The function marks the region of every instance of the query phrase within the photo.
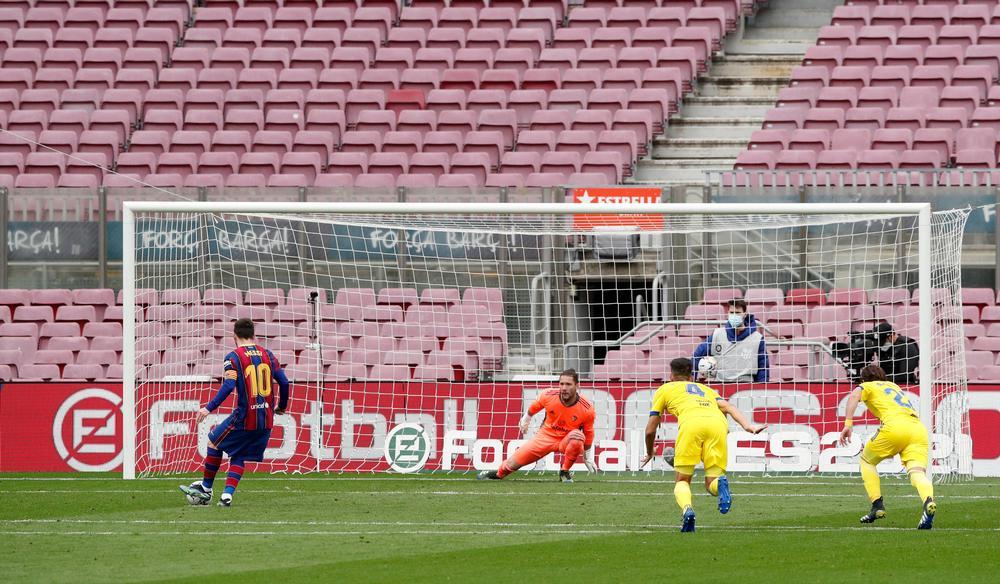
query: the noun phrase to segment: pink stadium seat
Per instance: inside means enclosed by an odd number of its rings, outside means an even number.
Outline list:
[[[878,108],[868,108],[856,107],[846,111],[844,126],[845,129],[864,129],[870,132],[882,127],[885,121],[885,110]]]
[[[72,295],[69,289],[42,289],[40,290],[31,290],[29,298],[32,305],[41,305],[56,306],[72,303]]]
[[[836,150],[866,150],[870,146],[871,140],[871,131],[864,129],[841,129],[833,132],[831,136],[831,149]]]
[[[852,305],[867,304],[867,295],[864,289],[840,288],[833,288],[827,295],[827,300],[829,304],[841,305],[844,304]]]
[[[51,306],[19,306],[13,310],[13,321],[19,323],[33,323],[38,324],[50,322],[54,320],[54,312]]]
[[[844,110],[839,108],[813,108],[808,111],[802,125],[802,129],[823,129],[832,132],[843,127],[845,117]]]
[[[50,381],[60,379],[60,369],[58,365],[52,364],[23,364],[18,367],[18,381]]]
[[[785,300],[787,304],[824,305],[827,301],[826,296],[821,289],[815,288],[791,288]]]
[[[941,167],[943,163],[940,153],[936,151],[928,150],[909,150],[901,153],[899,164],[899,168],[904,169],[924,169]]]
[[[581,173],[590,175],[589,184],[596,184],[596,176],[598,176],[607,184],[617,184],[621,182],[623,174],[623,169],[626,164],[623,160],[619,152],[588,152],[584,154],[580,167]]]
[[[43,340],[52,337],[72,337],[79,336],[80,332],[79,324],[66,322],[45,322],[40,324],[39,334],[39,338]]]
[[[817,152],[829,148],[830,134],[829,130],[815,129],[801,129],[792,131],[788,143],[788,149]]]
[[[814,104],[816,108],[838,108],[845,111],[856,106],[858,94],[858,90],[852,87],[825,87],[820,89]]]
[[[766,129],[774,129],[793,130],[801,128],[808,113],[808,108],[790,107],[778,107],[780,108],[769,110],[765,115],[764,123],[762,127]]]
[[[93,306],[61,306],[56,309],[56,321],[63,322],[73,322],[80,324],[98,320],[97,311]]]
[[[746,151],[740,152],[734,165],[734,169],[747,171],[754,170],[759,171],[772,170],[775,168],[777,153],[772,151],[757,150],[759,151]]]
[[[857,107],[871,107],[888,108],[895,107],[898,103],[901,92],[892,87],[868,87],[861,89],[858,93]]]
[[[993,306],[995,303],[996,295],[992,289],[988,288],[962,288],[961,292],[963,305],[969,305],[981,307],[986,306]]]
[[[62,366],[74,362],[74,355],[72,351],[68,350],[47,349],[43,349],[35,352],[33,359],[34,363],[38,365],[51,365]]]

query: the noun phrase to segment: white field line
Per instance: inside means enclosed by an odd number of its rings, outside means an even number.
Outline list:
[[[285,489],[248,489],[240,494],[288,494],[354,496],[433,496],[522,497],[542,496],[547,497],[659,497],[671,495],[667,491],[638,493],[636,492],[576,491],[435,491],[320,491]],[[156,494],[161,492],[155,491],[131,489],[103,489],[91,490],[69,489],[35,489],[31,490],[0,490],[0,494],[20,495],[25,494],[43,495],[48,494]],[[733,497],[818,498],[836,498],[851,499],[863,497],[863,493],[846,494],[832,493],[745,493],[734,490]],[[946,495],[937,497],[938,500],[1000,500],[1000,495]],[[694,494],[708,496],[701,493]]]
[[[515,535],[602,535],[662,533],[676,531],[676,526],[667,526],[639,528],[617,527],[580,529],[568,526],[552,529],[541,529],[534,527],[512,529],[498,526],[493,529],[475,529],[467,530],[443,529],[367,530],[299,530],[295,531],[275,530],[229,531],[225,533],[181,530],[161,531],[76,530],[62,531],[34,530],[0,530],[0,535],[23,536],[149,536],[208,536],[214,538],[229,536],[356,536],[361,535],[384,536],[397,535],[480,536]],[[699,525],[698,530],[746,532],[799,532],[803,533],[854,532],[916,531],[914,528],[892,527],[870,527],[854,526],[832,527],[776,526]],[[1000,528],[953,528],[943,527],[933,531],[973,533],[978,532],[987,533],[1000,531]]]
[[[676,528],[676,524],[580,523],[476,522],[465,521],[423,522],[401,521],[365,521],[279,520],[196,520],[92,519],[9,519],[0,521],[0,525],[13,526],[24,525],[37,527],[43,525],[115,525],[140,526],[171,526],[204,525],[265,527],[287,526],[298,527],[379,527],[434,528],[438,527],[455,528],[461,527],[472,528],[491,528],[514,529],[518,528],[556,530],[605,529],[659,530]],[[805,526],[698,525],[711,529],[809,530],[813,527]],[[1000,531],[1000,527],[994,528],[948,528],[953,530],[972,531]],[[883,527],[848,526],[843,528],[828,528],[837,529],[879,530]],[[816,529],[828,529],[825,527],[816,527]]]
[[[298,476],[267,476],[247,475],[255,482],[275,481],[280,482],[457,482],[473,480],[475,475],[470,472],[449,478],[413,476],[404,477],[397,475],[393,476],[351,477],[323,476],[310,477]],[[795,486],[855,486],[859,484],[860,476],[838,480],[784,477],[772,480],[765,477],[743,477],[736,475],[733,482],[737,484],[749,484]],[[70,482],[102,481],[107,482],[121,482],[122,479],[115,477],[5,477],[0,474],[0,485],[7,481]],[[663,479],[619,479],[597,478],[592,482],[604,484],[628,484],[673,485],[673,475],[666,474]],[[550,482],[556,474],[528,473],[520,475],[515,475],[518,482]],[[969,487],[1000,486],[1000,482],[979,480],[974,482],[965,482],[943,483],[949,487]],[[152,477],[137,479],[141,481],[156,481],[177,482],[196,476],[192,474],[161,477]],[[909,485],[908,481],[898,475],[883,475],[883,486]],[[589,480],[585,474],[580,477]]]

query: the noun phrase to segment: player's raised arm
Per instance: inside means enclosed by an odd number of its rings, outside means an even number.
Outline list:
[[[767,428],[767,425],[755,425],[750,423],[742,412],[736,407],[724,399],[718,398],[717,403],[719,409],[730,417],[740,425],[744,430],[753,434],[757,434]]]
[[[861,387],[856,387],[849,396],[847,404],[844,425],[838,441],[841,446],[847,445],[851,439],[853,428],[853,415],[862,398],[862,391]]]

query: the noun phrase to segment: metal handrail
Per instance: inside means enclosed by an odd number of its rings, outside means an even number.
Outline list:
[[[704,171],[706,187],[745,188],[754,184],[745,182],[754,179],[758,187],[764,184],[763,178],[768,177],[766,188],[796,188],[800,186],[819,188],[893,187],[903,185],[921,187],[994,187],[994,169],[922,168],[891,169],[893,168],[855,170],[845,169],[783,170],[716,169]],[[970,184],[956,178],[957,176],[975,178]],[[736,177],[742,178],[744,182],[736,185]],[[733,184],[724,184],[727,175]],[[920,178],[915,183],[912,178]]]
[[[547,347],[551,345],[551,285],[549,281],[550,273],[542,272],[532,278],[529,288],[529,299],[532,342],[534,346],[543,345]],[[539,327],[539,307],[541,311],[540,318],[544,320],[544,324]],[[538,338],[544,334],[544,343],[540,343]]]
[[[651,321],[659,321],[661,314],[664,316],[668,313],[667,306],[666,288],[665,281],[669,275],[666,271],[661,271],[654,277],[652,282],[651,305]]]
[[[646,344],[653,337],[668,326],[691,324],[695,325],[706,324],[723,325],[720,321],[705,319],[673,319],[671,320],[643,321],[637,324],[631,329],[615,340],[600,340],[567,342],[564,346],[565,354],[568,361],[573,353],[580,353],[579,349],[586,348],[591,349],[589,361],[593,362],[593,347],[612,347],[633,346]],[[766,341],[773,346],[794,346],[813,347],[808,368],[811,381],[818,363],[812,355],[820,352],[824,352],[843,365],[834,353],[830,343],[816,340],[774,338]],[[758,327],[766,332],[771,333],[769,327],[763,323],[757,323]],[[636,334],[640,329],[647,328],[651,329],[640,337]]]

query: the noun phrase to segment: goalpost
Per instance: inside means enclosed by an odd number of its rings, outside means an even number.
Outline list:
[[[667,375],[669,359],[690,355],[724,320],[729,298],[745,298],[768,347],[768,382],[717,384],[720,393],[757,421],[772,426],[757,437],[730,429],[730,470],[762,473],[855,473],[861,441],[874,432],[877,422],[859,408],[854,443],[841,449],[834,444],[852,384],[848,368],[879,352],[865,333],[880,321],[915,339],[920,347],[918,385],[903,386],[933,433],[931,468],[939,477],[971,477],[964,338],[960,297],[961,246],[967,210],[932,213],[929,204],[444,204],[444,203],[217,203],[217,202],[128,202],[124,204],[124,478],[188,472],[198,469],[206,447],[205,431],[229,412],[226,405],[195,428],[194,414],[217,388],[224,357],[232,349],[232,322],[236,318],[253,318],[259,343],[272,350],[293,381],[288,415],[277,416],[266,458],[257,469],[275,472],[408,471],[467,471],[495,467],[518,445],[517,420],[541,389],[552,386],[561,370],[574,367],[581,375],[581,392],[596,405],[597,464],[603,471],[664,472],[671,469],[661,458],[638,471],[642,434],[652,393]],[[660,444],[673,444],[677,424],[663,424]],[[881,470],[900,472],[898,461],[886,461]],[[534,469],[554,469],[551,459]]]

